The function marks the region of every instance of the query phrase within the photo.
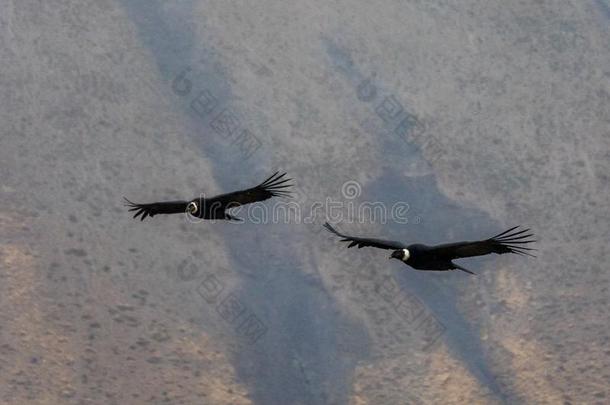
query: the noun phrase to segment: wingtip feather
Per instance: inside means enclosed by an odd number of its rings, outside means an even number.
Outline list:
[[[293,180],[290,178],[285,178],[286,172],[279,174],[281,172],[277,171],[264,181],[258,186],[264,190],[270,193],[272,197],[278,197],[291,198],[292,196],[291,192],[288,188],[295,186],[291,183],[288,183]]]

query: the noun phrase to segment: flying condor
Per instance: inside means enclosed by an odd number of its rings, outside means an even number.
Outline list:
[[[531,239],[534,234],[528,233],[530,229],[519,230],[517,226],[488,239],[476,241],[467,241],[431,246],[420,244],[406,245],[400,242],[377,239],[354,237],[343,234],[334,229],[328,222],[323,225],[330,232],[340,237],[342,242],[350,242],[348,248],[355,246],[359,248],[369,246],[393,251],[389,258],[397,259],[417,270],[444,271],[459,269],[470,274],[476,274],[455,263],[451,260],[462,258],[486,255],[492,253],[500,254],[511,253],[536,257],[528,252],[536,249],[523,246],[536,241]]]
[[[224,194],[209,198],[200,197],[189,201],[176,201],[158,202],[147,204],[137,204],[130,201],[124,197],[126,204],[130,212],[135,211],[134,218],[140,217],[142,221],[148,216],[153,217],[159,214],[173,214],[188,213],[194,216],[202,219],[219,220],[241,220],[231,215],[227,211],[233,208],[243,205],[266,200],[272,197],[290,197],[290,191],[286,189],[293,185],[287,183],[292,180],[286,177],[286,173],[280,174],[276,172],[256,187]]]

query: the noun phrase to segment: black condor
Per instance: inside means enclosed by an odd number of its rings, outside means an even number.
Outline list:
[[[290,191],[286,189],[293,185],[288,183],[291,179],[285,178],[286,173],[280,174],[276,172],[256,187],[224,194],[209,198],[200,197],[189,201],[176,201],[158,202],[146,204],[137,204],[132,202],[125,198],[126,204],[131,212],[135,211],[134,218],[140,217],[142,221],[148,216],[153,217],[159,214],[173,214],[188,213],[198,218],[210,220],[241,220],[229,214],[228,210],[243,205],[266,200],[273,197],[290,197]]]
[[[354,237],[343,234],[334,229],[328,222],[323,225],[330,232],[340,237],[342,242],[350,242],[348,248],[355,246],[360,248],[369,246],[393,251],[390,257],[401,261],[417,270],[432,271],[445,271],[458,269],[471,274],[476,274],[453,262],[454,259],[486,255],[492,253],[500,254],[511,253],[535,257],[529,252],[536,249],[525,246],[536,241],[531,239],[534,235],[528,229],[518,230],[518,226],[487,239],[475,241],[466,241],[430,246],[419,244],[406,245],[400,242],[369,238]]]

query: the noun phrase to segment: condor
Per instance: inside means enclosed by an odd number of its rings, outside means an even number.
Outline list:
[[[330,232],[340,237],[342,242],[350,242],[348,248],[355,246],[359,248],[368,246],[382,249],[393,250],[390,259],[397,259],[416,270],[433,271],[445,271],[458,269],[471,274],[476,274],[452,261],[456,259],[486,255],[492,253],[500,254],[511,253],[535,257],[529,252],[536,249],[525,246],[536,241],[531,239],[534,235],[527,229],[519,230],[517,226],[490,238],[477,241],[465,241],[432,246],[417,244],[406,245],[400,242],[377,239],[354,237],[343,234],[334,229],[328,222],[323,225]]]
[[[243,205],[266,200],[275,197],[290,197],[290,191],[286,189],[292,186],[292,184],[287,184],[291,179],[285,177],[286,173],[280,174],[276,172],[256,187],[224,194],[209,198],[200,197],[189,201],[176,201],[158,202],[147,204],[137,204],[132,202],[125,198],[126,205],[132,213],[135,211],[134,217],[143,220],[148,216],[153,217],[159,214],[171,214],[188,213],[198,218],[210,220],[241,220],[229,214],[228,210]]]

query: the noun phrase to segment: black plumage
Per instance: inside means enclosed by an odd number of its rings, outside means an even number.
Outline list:
[[[224,194],[209,198],[202,197],[196,198],[190,201],[178,201],[158,202],[147,204],[137,204],[132,202],[125,198],[126,204],[131,212],[135,211],[134,218],[140,217],[142,221],[148,216],[153,217],[159,214],[173,214],[188,213],[194,216],[202,219],[231,220],[240,220],[228,213],[230,209],[243,205],[266,200],[273,197],[289,197],[291,192],[287,189],[293,185],[287,182],[292,180],[285,177],[286,173],[280,174],[276,172],[256,187]]]
[[[348,248],[355,246],[360,248],[369,246],[393,251],[390,257],[400,260],[416,270],[427,270],[444,271],[458,269],[474,275],[474,273],[453,262],[454,259],[486,255],[492,253],[501,254],[512,253],[534,257],[530,252],[536,249],[525,246],[536,241],[531,239],[534,235],[527,229],[519,230],[517,226],[488,239],[476,241],[467,241],[431,246],[420,244],[407,245],[400,242],[350,236],[340,233],[329,224],[325,222],[324,227],[330,232],[340,237],[342,242],[349,242]]]

